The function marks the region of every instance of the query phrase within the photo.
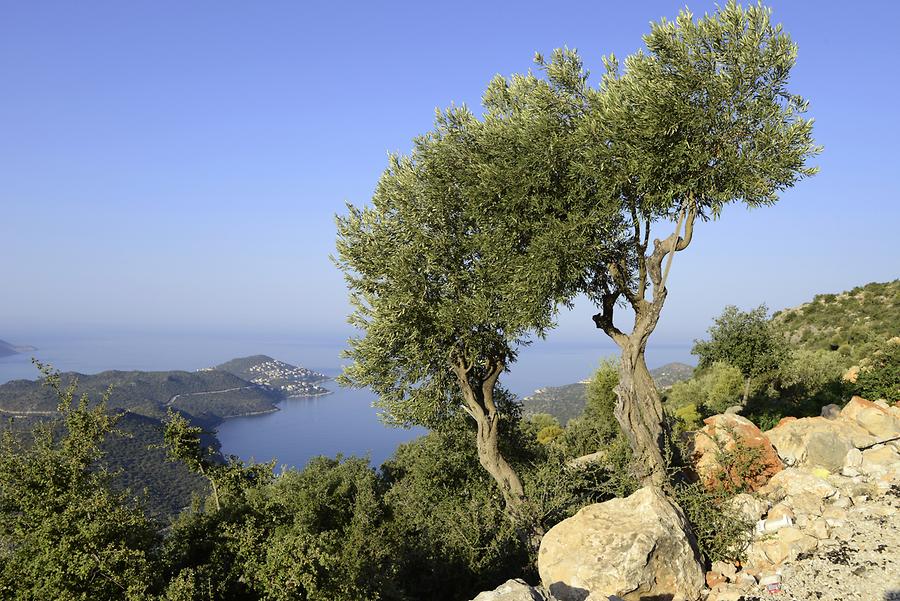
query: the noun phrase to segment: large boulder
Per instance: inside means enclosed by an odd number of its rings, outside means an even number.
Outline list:
[[[545,597],[538,590],[519,579],[511,579],[491,591],[485,591],[476,596],[472,601],[545,601]]]
[[[584,507],[575,515],[554,526],[542,539],[538,560],[539,574],[544,585],[557,600],[564,601],[582,601],[593,593],[593,598],[617,595],[626,601],[655,598],[683,601],[697,599],[704,584],[704,575],[698,559],[698,554],[683,514],[660,491],[646,486],[630,496]]]
[[[698,475],[707,487],[711,488],[723,484],[736,489],[755,490],[767,482],[771,476],[782,470],[783,465],[771,443],[763,434],[756,425],[744,417],[735,414],[713,415],[704,421],[705,426],[694,433],[691,448],[693,462]],[[741,448],[757,456],[751,465],[747,465],[739,458],[731,465],[723,465],[722,459],[724,455],[741,451]]]
[[[833,472],[839,471],[843,466],[846,453],[854,448],[863,448],[877,442],[870,432],[854,422],[842,418],[830,419],[823,417],[810,417],[800,419],[784,420],[774,428],[764,433],[767,438],[773,445],[782,461],[787,465],[794,466],[822,467]]]
[[[878,439],[883,440],[900,436],[900,418],[887,407],[882,406],[858,396],[854,396],[841,411],[841,418],[856,424]]]

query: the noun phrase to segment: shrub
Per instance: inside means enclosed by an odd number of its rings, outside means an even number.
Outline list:
[[[576,419],[570,420],[560,441],[564,454],[571,457],[589,454],[604,448],[622,434],[614,415],[617,398],[615,389],[618,384],[618,370],[616,362],[604,359],[587,386],[587,400],[583,414]]]
[[[688,403],[680,407],[673,412],[677,423],[677,429],[682,432],[693,431],[699,429],[702,423],[702,417],[697,408],[696,404],[692,403]]]
[[[723,362],[715,362],[707,368],[702,370],[692,379],[674,384],[667,395],[666,404],[673,416],[679,408],[689,405],[693,405],[697,411],[704,415],[710,415],[724,412],[729,407],[740,403],[743,392],[744,380],[739,369]]]
[[[854,391],[861,396],[871,399],[882,398],[893,401],[900,400],[900,336],[889,340],[878,347],[865,361],[861,362],[859,375],[854,385]]]
[[[0,598],[21,600],[42,599],[144,600],[158,588],[156,553],[158,545],[157,525],[147,518],[142,508],[128,492],[117,492],[112,489],[112,474],[98,466],[103,454],[101,449],[104,439],[113,432],[118,417],[105,412],[106,394],[99,404],[92,404],[85,394],[76,401],[76,380],[63,389],[58,374],[38,364],[58,397],[61,419],[36,425],[29,445],[10,431],[0,434]]]
[[[395,549],[396,577],[408,598],[453,601],[474,596],[479,591],[496,586],[497,582],[526,575],[530,562],[529,551],[520,529],[505,511],[501,492],[480,465],[475,448],[472,426],[463,415],[442,429],[400,446],[394,456],[382,466],[386,486],[385,503],[391,517],[390,538]],[[518,458],[535,450],[506,447],[503,455]]]

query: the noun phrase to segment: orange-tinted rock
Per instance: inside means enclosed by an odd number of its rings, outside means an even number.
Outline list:
[[[841,417],[854,422],[878,438],[889,438],[900,435],[900,418],[896,417],[891,411],[859,396],[854,396],[841,411]]]
[[[692,456],[697,474],[707,487],[714,488],[723,486],[734,490],[755,490],[765,484],[771,476],[783,469],[783,464],[769,440],[752,422],[738,415],[725,414],[713,416],[704,420],[705,426],[694,434],[692,449]],[[722,466],[721,460],[723,455],[732,456],[733,460]],[[745,448],[744,458],[735,456],[735,452]],[[756,459],[750,462],[750,455],[756,455]]]
[[[711,589],[720,584],[727,582],[725,576],[715,571],[707,571],[705,576],[707,587]]]
[[[786,417],[782,417],[779,421],[773,428],[774,429],[782,426],[793,421],[796,421],[798,418],[790,416]]]

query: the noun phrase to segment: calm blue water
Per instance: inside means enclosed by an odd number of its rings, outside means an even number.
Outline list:
[[[340,372],[342,344],[333,341],[311,342],[299,336],[254,336],[197,334],[125,333],[118,332],[100,336],[46,336],[3,338],[17,344],[27,344],[39,347],[34,356],[62,371],[94,373],[110,369],[129,370],[193,370],[214,365],[242,355],[265,354],[284,361],[333,375]],[[334,394],[314,399],[289,399],[281,403],[279,412],[228,420],[219,427],[219,436],[224,453],[259,461],[277,460],[279,465],[302,467],[310,457],[318,455],[370,455],[373,463],[378,466],[401,443],[419,435],[424,431],[388,428],[379,421],[376,409],[371,406],[374,396],[370,391],[340,389],[334,381],[325,384]],[[503,375],[501,382],[519,396],[526,396],[539,387],[569,384],[589,377],[602,358],[616,354],[615,349],[600,342],[596,345],[569,345],[544,342],[524,349],[510,372]],[[30,356],[0,357],[0,384],[18,378],[35,379],[40,375],[30,362]],[[652,346],[647,350],[650,368],[673,361],[692,362],[688,346]]]
[[[280,411],[258,416],[239,417],[227,420],[218,427],[218,437],[225,453],[237,455],[243,459],[265,462],[275,459],[278,465],[302,468],[310,458],[318,455],[333,456],[339,454],[360,456],[369,455],[373,465],[380,465],[391,455],[399,444],[413,439],[425,433],[421,428],[408,429],[386,427],[378,421],[376,411],[371,405],[376,396],[368,390],[344,389],[332,382],[325,385],[336,392],[326,396],[309,399],[288,399],[279,404]]]

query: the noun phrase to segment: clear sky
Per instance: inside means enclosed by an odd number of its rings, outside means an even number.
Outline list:
[[[675,15],[683,2],[595,2],[400,2],[0,2],[0,242],[0,337],[26,343],[29,329],[96,327],[280,331],[338,340],[347,335],[344,281],[328,259],[334,244],[333,216],[346,202],[367,203],[389,151],[408,151],[412,137],[430,128],[435,109],[456,102],[475,106],[491,76],[528,70],[533,54],[564,45],[577,48],[597,74],[604,54],[625,55],[638,49],[651,20]],[[750,307],[766,301],[773,310],[799,303],[817,294],[900,277],[900,159],[896,48],[900,3],[776,0],[770,6],[800,47],[792,88],[810,99],[817,140],[825,146],[819,175],[785,194],[777,206],[750,212],[734,206],[719,222],[699,226],[693,244],[673,263],[669,300],[654,340],[666,343],[690,343],[728,303]],[[563,317],[553,340],[570,343],[598,340],[585,302]],[[712,2],[691,2],[696,14],[716,9]]]

